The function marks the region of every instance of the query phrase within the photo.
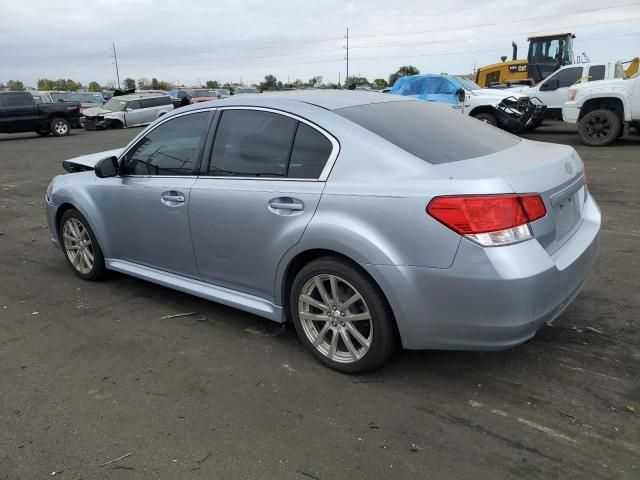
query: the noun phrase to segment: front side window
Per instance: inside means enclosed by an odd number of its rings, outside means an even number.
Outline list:
[[[128,151],[124,158],[123,175],[163,175],[167,176],[194,175],[202,136],[207,124],[209,112],[199,112],[177,117],[163,123],[151,131],[136,143],[134,147]]]
[[[275,113],[255,110],[226,110],[222,114],[214,143],[209,175],[216,176],[251,176],[282,177],[286,176],[287,165],[297,121],[292,118]]]
[[[558,88],[568,87],[575,84],[582,78],[583,67],[574,67],[572,68],[567,68],[558,72],[549,79],[558,79]],[[549,81],[545,82],[548,83]]]
[[[139,101],[132,101],[127,104],[127,109],[136,110],[141,108],[141,105]]]

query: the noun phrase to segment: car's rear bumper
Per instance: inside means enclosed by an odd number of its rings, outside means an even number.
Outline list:
[[[571,302],[579,292],[595,262],[601,221],[600,211],[590,196],[586,203],[581,225],[570,239],[553,255],[549,255],[535,239],[508,246],[483,248],[467,240],[462,241],[452,266],[447,269],[401,266],[363,265],[382,287],[394,312],[404,348],[412,349],[492,350],[512,347],[530,339],[543,324],[552,322]]]
[[[577,123],[579,118],[580,108],[573,102],[566,102],[562,109],[562,118],[564,122],[571,123]]]

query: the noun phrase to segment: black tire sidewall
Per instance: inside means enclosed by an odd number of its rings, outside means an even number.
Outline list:
[[[290,293],[289,304],[290,315],[300,340],[313,354],[319,361],[331,368],[344,373],[357,374],[370,372],[378,369],[389,359],[395,349],[396,339],[393,316],[381,290],[372,280],[349,263],[339,258],[325,257],[311,262],[301,269],[293,282]],[[364,299],[371,314],[373,329],[373,339],[371,347],[362,359],[350,364],[342,364],[329,359],[323,355],[315,348],[307,337],[300,322],[298,311],[298,297],[303,286],[312,277],[321,274],[332,274],[340,277],[352,285]]]
[[[616,141],[619,136],[621,125],[621,120],[612,110],[599,109],[587,113],[580,121],[578,128],[578,132],[581,139],[584,144],[593,147],[606,146]],[[592,116],[597,116],[595,115],[607,116],[612,126],[612,128],[609,135],[603,139],[595,141],[586,133],[586,121]]]
[[[57,118],[52,119],[50,123],[50,132],[55,136],[61,137],[62,136],[66,136],[70,134],[71,127],[68,121],[64,118],[60,117],[55,117]],[[55,129],[55,124],[59,122],[61,121],[66,124],[67,128],[66,133],[62,134],[57,133]]]
[[[62,214],[58,227],[58,234],[61,246],[65,259],[75,274],[79,277],[85,280],[92,281],[96,280],[104,274],[105,270],[105,265],[103,253],[90,225],[82,214],[78,211],[74,209],[69,209]],[[88,232],[92,243],[94,258],[94,262],[92,270],[87,275],[80,272],[72,265],[64,247],[63,226],[68,219],[74,218],[81,222]]]

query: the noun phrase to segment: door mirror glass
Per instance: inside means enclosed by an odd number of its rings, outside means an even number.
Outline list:
[[[464,102],[466,95],[465,89],[463,88],[461,88],[456,91],[456,95],[459,102]]]
[[[114,156],[110,156],[101,160],[96,164],[94,168],[96,176],[100,178],[105,178],[114,177],[118,175],[119,168],[118,165],[118,158]]]

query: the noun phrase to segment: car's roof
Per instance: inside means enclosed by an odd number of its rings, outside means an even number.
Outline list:
[[[153,98],[162,97],[167,97],[167,94],[155,94],[149,93],[145,94],[144,93],[140,94],[130,94],[112,97],[113,99],[120,100],[129,101],[136,100]]]
[[[272,92],[259,94],[236,95],[209,103],[203,102],[196,105],[183,107],[179,111],[186,111],[190,109],[201,109],[205,106],[255,106],[272,107],[284,102],[298,102],[305,103],[329,110],[376,103],[382,103],[394,101],[413,101],[406,97],[375,92],[343,90],[299,90],[293,91]]]

